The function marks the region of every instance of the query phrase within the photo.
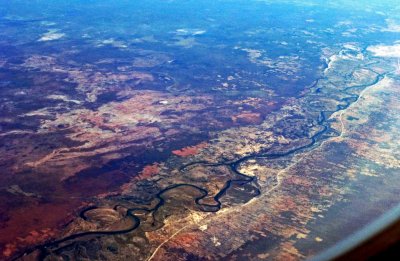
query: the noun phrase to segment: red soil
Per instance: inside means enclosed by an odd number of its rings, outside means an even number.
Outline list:
[[[178,156],[185,157],[196,155],[200,150],[208,146],[206,142],[203,142],[194,146],[191,146],[183,148],[180,150],[176,150],[172,151],[172,153]]]
[[[43,243],[47,240],[57,235],[58,232],[56,228],[67,222],[67,219],[71,218],[70,213],[80,205],[77,201],[68,203],[40,204],[36,205],[35,203],[18,208],[8,213],[10,218],[1,230],[0,239],[0,259],[6,258],[11,256],[19,249],[26,247]]]
[[[247,124],[259,124],[262,122],[262,118],[260,113],[246,112],[244,113],[242,113],[235,116],[232,116],[232,121],[236,123]]]
[[[198,235],[197,235],[194,233],[185,233],[177,235],[174,239],[174,243],[175,242],[180,246],[189,247],[198,242]]]
[[[159,164],[157,163],[153,163],[155,164],[145,166],[138,178],[141,180],[149,178],[154,175],[158,174],[159,172]]]

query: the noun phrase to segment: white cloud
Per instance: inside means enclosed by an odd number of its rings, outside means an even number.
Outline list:
[[[56,30],[51,30],[46,33],[42,35],[42,37],[37,41],[48,41],[57,40],[65,36],[65,34],[63,33],[58,33],[58,31]]]
[[[206,33],[206,30],[200,29],[196,29],[180,28],[182,29],[177,29],[175,33],[178,35],[183,36],[192,36],[201,35]]]
[[[388,27],[383,30],[383,31],[392,32],[400,32],[400,24],[396,23],[394,20],[390,19],[386,19],[387,26]]]
[[[375,55],[373,56],[385,57],[400,58],[400,44],[396,44],[394,45],[380,45],[370,46],[366,49],[369,51],[373,53]]]

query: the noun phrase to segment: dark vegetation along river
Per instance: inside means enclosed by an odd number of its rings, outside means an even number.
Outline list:
[[[108,0],[56,2],[16,0],[0,5],[0,245],[0,259],[9,260],[217,260],[305,259],[339,242],[398,204],[399,162],[397,134],[399,129],[397,87],[399,78],[399,18],[395,1],[347,1],[321,4],[316,1],[205,1],[121,1],[117,3]]]

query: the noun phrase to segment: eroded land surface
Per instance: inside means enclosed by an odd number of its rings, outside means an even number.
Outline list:
[[[59,232],[41,230],[45,235],[32,231],[30,237],[51,236],[56,232],[58,239],[33,248],[25,258],[68,258],[158,260],[202,259],[206,260],[225,259],[231,260],[256,259],[302,259],[350,234],[397,203],[400,184],[398,177],[400,166],[399,143],[397,137],[399,133],[400,85],[398,73],[392,63],[378,58],[370,58],[362,53],[352,54],[345,47],[337,54],[331,56],[322,77],[299,98],[288,101],[278,110],[270,113],[256,124],[214,132],[209,140],[175,150],[164,160],[145,165],[138,175],[125,181],[121,189],[98,196]],[[186,132],[182,129],[164,130],[157,125],[161,122],[171,124],[197,116],[212,103],[209,97],[188,97],[182,96],[172,97],[159,92],[134,92],[133,97],[120,102],[111,102],[94,110],[80,109],[58,114],[54,118],[43,120],[36,136],[60,128],[68,130],[66,135],[76,146],[56,148],[52,153],[36,157],[21,158],[20,166],[48,175],[57,170],[63,173],[56,178],[68,181],[65,186],[78,181],[80,177],[70,178],[76,173],[94,165],[102,166],[113,159],[127,156],[125,149],[154,144]],[[29,244],[29,236],[6,246],[5,251],[10,251],[23,243]],[[162,110],[175,110],[181,113],[180,118],[163,116]],[[95,164],[90,162],[91,157],[98,154],[102,155]],[[20,187],[13,187],[9,191],[22,194]],[[26,194],[36,200],[44,195]],[[255,112],[243,114],[252,120]],[[141,121],[152,126],[141,126]]]
[[[67,40],[71,30],[53,28],[56,24],[40,21],[47,29],[30,42],[31,31],[11,44],[8,38],[0,41],[0,80],[0,168],[0,260],[301,260],[314,255],[354,233],[399,203],[400,187],[400,47],[399,42],[366,44],[359,43],[357,32],[362,36],[383,32],[398,33],[400,26],[391,20],[385,20],[385,27],[371,26],[360,30],[346,19],[331,27],[308,26],[315,20],[306,18],[307,27],[296,28],[288,42],[279,39],[267,43],[283,49],[284,55],[275,55],[259,46],[263,36],[276,37],[281,33],[286,36],[286,28],[244,28],[245,37],[220,42],[221,31],[214,31],[220,24],[210,16],[206,21],[211,27],[166,28],[167,38],[147,24],[138,26],[147,33],[141,36],[139,29],[127,39],[107,37],[87,29],[80,40]],[[11,35],[15,26],[30,27],[36,20],[9,17],[3,21],[4,35]],[[333,46],[326,43],[336,32],[344,38]],[[299,43],[304,37],[312,47],[299,50]],[[225,25],[224,30],[236,32],[238,28]],[[114,33],[127,31],[111,28]],[[261,2],[251,7],[259,10]]]

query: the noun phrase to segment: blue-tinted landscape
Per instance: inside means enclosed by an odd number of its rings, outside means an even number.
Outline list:
[[[322,252],[355,233],[400,203],[400,115],[400,4],[396,1],[259,1],[226,0],[72,1],[0,1],[0,260],[304,260]]]

